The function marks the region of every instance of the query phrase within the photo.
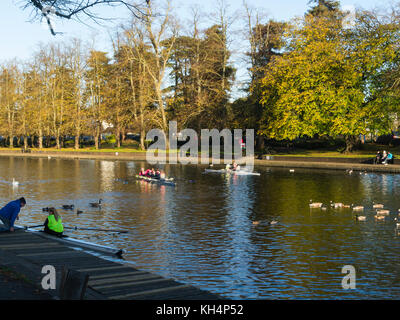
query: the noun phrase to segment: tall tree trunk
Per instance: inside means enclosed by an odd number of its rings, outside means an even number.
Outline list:
[[[350,153],[357,149],[359,147],[360,143],[359,136],[357,135],[351,135],[345,137],[346,146],[345,153]]]
[[[75,134],[74,141],[75,145],[74,143],[74,147],[77,151],[78,150],[80,146],[79,144],[80,134],[79,129],[77,129]]]
[[[143,127],[141,128],[140,137],[140,147],[143,151],[144,150],[146,149],[145,144],[145,137],[146,133]]]
[[[121,146],[121,131],[120,126],[121,125],[117,124],[115,137],[116,139],[116,143],[118,148],[122,147]]]
[[[39,140],[38,138],[39,142],[39,148],[42,149],[43,149],[43,133],[41,127],[39,130]]]

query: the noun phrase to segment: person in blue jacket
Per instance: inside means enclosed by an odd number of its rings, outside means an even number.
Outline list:
[[[25,198],[21,197],[21,198],[10,202],[4,207],[0,210],[0,220],[3,224],[5,229],[1,231],[8,231],[13,232],[14,230],[14,223],[17,218],[21,208],[25,206],[26,202]]]

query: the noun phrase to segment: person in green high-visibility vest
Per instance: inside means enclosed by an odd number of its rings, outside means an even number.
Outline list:
[[[48,209],[49,214],[44,224],[45,227],[43,231],[49,234],[57,236],[62,237],[62,235],[64,230],[62,222],[62,220],[56,209],[52,207]]]

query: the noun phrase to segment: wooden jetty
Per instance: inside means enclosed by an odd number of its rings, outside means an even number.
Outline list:
[[[106,300],[110,299],[119,300],[217,300],[222,299],[220,296],[184,283],[162,277],[153,273],[136,269],[121,259],[107,259],[103,256],[90,253],[77,244],[58,241],[54,238],[42,234],[38,232],[31,232],[17,229],[14,233],[0,233],[0,264],[14,269],[20,272],[37,285],[41,286],[41,280],[46,275],[41,273],[43,266],[50,265],[55,267],[57,275],[57,287],[61,276],[61,271],[63,267],[89,275],[89,280],[84,299],[89,300]],[[48,292],[58,298],[57,289]],[[93,252],[97,250],[92,248]]]

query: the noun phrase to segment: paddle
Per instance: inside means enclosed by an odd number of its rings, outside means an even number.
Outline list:
[[[43,224],[39,225],[27,226],[24,226],[24,229],[27,230],[28,228],[32,228],[41,227],[45,225]]]
[[[64,226],[64,229],[79,230],[99,231],[106,232],[126,233],[128,233],[128,231],[124,230],[112,230],[106,229],[88,228],[81,228],[74,226],[76,227],[70,227]]]

